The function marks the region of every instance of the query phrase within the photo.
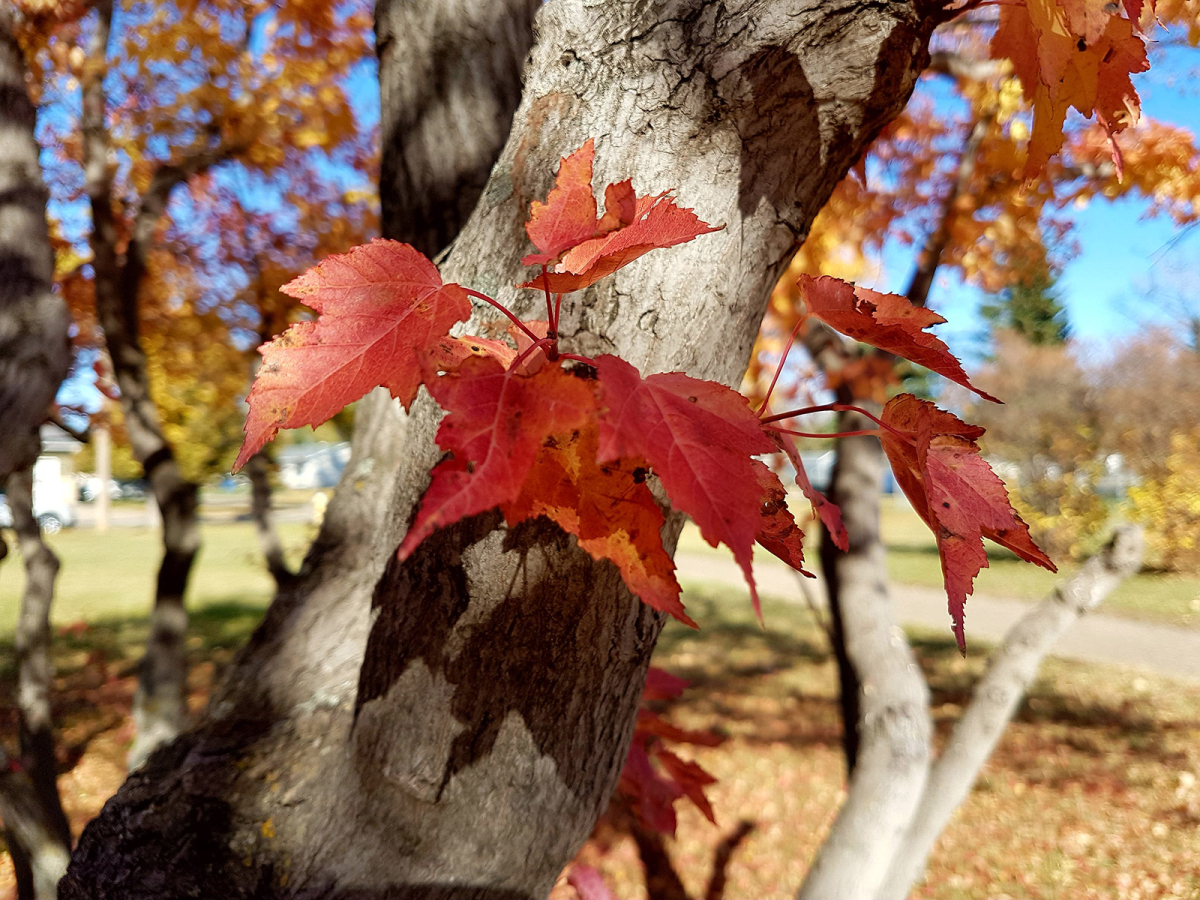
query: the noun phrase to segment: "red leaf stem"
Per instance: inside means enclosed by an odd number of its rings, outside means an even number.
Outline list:
[[[821,412],[831,411],[842,412],[857,412],[870,419],[899,438],[909,443],[914,443],[912,438],[904,434],[865,409],[849,404],[833,403],[809,407],[768,416],[761,419],[762,424],[766,425],[781,420]],[[830,436],[850,436],[846,435],[827,435]]]
[[[771,425],[773,426],[768,426],[770,430],[798,437],[821,439],[826,438],[843,438],[857,436],[877,436],[881,433],[879,429],[867,429],[844,432],[826,433],[821,433],[803,432]]]
[[[470,296],[488,303],[506,316],[528,336],[532,340],[536,342],[539,340],[538,336],[533,332],[513,313],[497,301],[487,295],[469,288],[462,289]]]
[[[760,417],[767,408],[771,396],[799,330],[805,324],[808,314],[804,313],[797,322],[788,338],[763,401],[758,411]]]

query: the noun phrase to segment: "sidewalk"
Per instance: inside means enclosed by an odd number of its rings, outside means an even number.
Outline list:
[[[1052,652],[1057,657],[1125,666],[1163,675],[1200,680],[1200,631],[1147,623],[1106,614],[1101,610],[1083,617],[1060,639]],[[966,637],[998,642],[1010,627],[1031,605],[1024,602],[978,595],[968,598],[966,613]],[[901,624],[945,629],[950,634],[945,593],[929,588],[891,584],[895,612]],[[708,554],[681,552],[675,556],[680,583],[716,582],[746,592],[745,578],[732,561]],[[780,563],[756,560],[754,572],[760,593],[805,604],[795,572]],[[822,583],[801,577],[819,606],[826,605]]]

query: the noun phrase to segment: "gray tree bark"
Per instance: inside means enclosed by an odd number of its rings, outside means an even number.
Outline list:
[[[282,541],[274,524],[271,477],[273,464],[268,450],[264,449],[253,456],[243,468],[251,483],[251,516],[268,570],[278,587],[286,587],[296,577],[287,564]]]
[[[29,440],[44,420],[70,364],[69,317],[65,302],[52,291],[54,264],[45,211],[48,193],[43,182],[35,134],[36,110],[27,93],[25,62],[14,33],[19,15],[14,4],[5,0],[0,3],[0,423],[0,480],[28,464]]]
[[[129,766],[136,769],[156,747],[174,738],[187,725],[186,688],[188,666],[186,654],[187,611],[183,600],[200,542],[198,515],[198,486],[183,476],[170,443],[165,439],[150,388],[145,355],[140,339],[139,295],[147,272],[147,257],[172,190],[192,177],[235,155],[239,148],[225,144],[202,147],[176,164],[160,166],[143,192],[123,254],[117,253],[124,233],[114,210],[115,196],[104,79],[108,69],[108,50],[113,14],[113,0],[99,0],[82,83],[82,120],[85,187],[92,214],[91,244],[97,314],[112,363],[132,450],[150,484],[161,519],[163,555],[157,575],[150,636],[139,670],[139,683],[134,703],[135,739],[129,754]]]
[[[856,734],[856,755],[846,799],[797,896],[811,900],[872,898],[886,875],[893,851],[908,827],[924,789],[931,752],[932,725],[928,710],[928,689],[905,636],[894,619],[886,579],[886,552],[879,534],[879,506],[884,465],[882,449],[874,436],[841,439],[830,498],[840,506],[849,541],[849,553],[837,553],[830,585],[832,605],[836,596],[847,659],[853,671],[857,718],[844,724]],[[864,418],[855,414],[839,418],[839,426],[848,430],[870,427]],[[823,546],[833,544],[826,535]]]
[[[377,476],[380,446],[399,428],[394,417],[373,415],[330,510],[331,520],[306,563],[302,586],[281,594],[199,728],[157,753],[86,830],[62,888],[65,897],[542,897],[587,836],[619,773],[661,618],[628,594],[612,564],[594,562],[560,531],[541,520],[506,531],[495,512],[475,517],[432,536],[402,565],[392,555],[439,454],[432,440],[439,413],[425,397],[404,425],[404,450],[394,476]],[[443,266],[444,275],[528,311],[538,298],[514,295],[529,201],[546,195],[559,157],[598,137],[598,184],[632,175],[642,192],[676,187],[679,198],[727,230],[641,261],[565,304],[561,332],[569,349],[588,354],[617,352],[646,372],[680,370],[733,384],[741,376],[773,283],[834,186],[910,94],[935,22],[906,3],[674,2],[666,8],[556,0],[538,11],[538,34],[510,136],[468,223]],[[418,92],[389,92],[397,65],[419,74],[428,54],[450,56],[496,19],[495,3],[466,3],[433,42],[398,28],[419,20],[417,4],[381,2],[377,15],[385,105]],[[672,545],[681,521],[672,515],[664,538]],[[496,80],[488,66],[471,78]]]
[[[990,659],[988,670],[974,687],[971,699],[931,772],[919,805],[902,840],[895,849],[887,877],[876,896],[881,899],[907,897],[924,872],[930,852],[958,806],[966,799],[981,769],[990,756],[1054,643],[1082,616],[1099,606],[1123,580],[1141,568],[1144,546],[1141,530],[1132,526],[1122,526],[1100,553],[1088,561],[1072,578],[1056,587],[1043,601],[1023,616],[1012,628]]]
[[[49,613],[58,560],[41,541],[40,529],[32,512],[32,466],[40,450],[39,429],[70,366],[69,317],[65,302],[52,291],[54,265],[45,212],[48,194],[42,178],[35,133],[36,111],[27,93],[25,61],[15,35],[19,13],[12,3],[0,1],[0,424],[0,482],[6,482],[13,523],[25,563],[27,580],[16,633],[19,752],[12,762],[0,746],[0,817],[16,871],[19,900],[46,900],[55,896],[55,886],[65,870],[72,838],[58,795],[49,694],[52,676],[49,654]],[[0,537],[0,560],[8,551]]]
[[[57,556],[43,541],[41,530],[33,511],[33,470],[28,467],[8,476],[7,491],[14,527],[26,572],[26,579],[15,639],[17,666],[17,706],[19,718],[20,760],[22,768],[29,776],[45,813],[46,820],[62,847],[69,850],[71,842],[70,829],[59,798],[50,693],[53,677],[53,666],[50,654],[51,633],[50,614],[60,562]]]

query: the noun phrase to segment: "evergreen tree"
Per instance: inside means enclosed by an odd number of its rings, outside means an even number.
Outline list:
[[[997,295],[997,302],[983,304],[981,312],[993,331],[1000,328],[1011,329],[1034,345],[1052,345],[1064,343],[1070,334],[1065,309],[1058,296],[1055,276],[1044,263]]]

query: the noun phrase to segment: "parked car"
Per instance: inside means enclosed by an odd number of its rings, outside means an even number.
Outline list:
[[[83,476],[78,488],[78,499],[83,502],[94,502],[100,494],[103,482],[98,475]],[[107,488],[109,498],[115,500],[121,498],[121,485],[114,479],[109,479]]]
[[[76,516],[68,504],[52,502],[48,503],[35,492],[34,505],[34,514],[44,533],[51,534],[57,533],[64,527],[73,527],[76,523]],[[12,511],[8,504],[6,495],[0,491],[0,527],[13,528]]]

